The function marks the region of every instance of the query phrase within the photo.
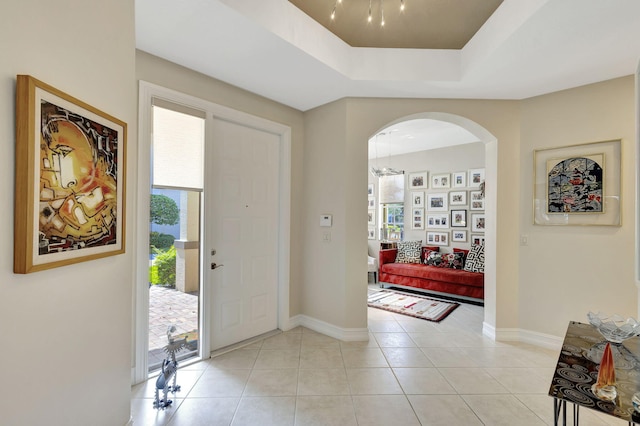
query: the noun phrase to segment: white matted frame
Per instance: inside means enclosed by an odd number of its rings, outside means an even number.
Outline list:
[[[481,191],[470,191],[470,210],[478,211],[480,210],[484,210],[484,198]]]
[[[486,225],[485,222],[485,215],[483,214],[472,214],[471,217],[471,231],[474,232],[485,232]]]
[[[427,214],[427,228],[444,229],[449,229],[449,215],[446,213],[436,213],[434,214]]]
[[[375,196],[375,184],[373,183],[369,183],[368,186],[368,196]]]
[[[24,274],[125,253],[125,210],[126,144],[127,124],[120,120],[88,104],[28,75],[18,75],[16,86],[16,167],[14,225],[14,272]]]
[[[424,207],[424,201],[425,197],[423,191],[413,191],[411,192],[412,202],[412,207]]]
[[[449,205],[452,206],[457,206],[466,205],[467,203],[467,191],[451,191],[449,194]]]
[[[465,172],[455,172],[453,173],[452,174],[452,181],[451,183],[453,188],[463,188],[467,186],[467,173]]]
[[[369,227],[368,230],[368,239],[371,240],[375,240],[376,234],[376,229],[373,227]]]
[[[443,173],[439,174],[432,174],[431,179],[431,185],[432,189],[445,188],[449,188],[451,184],[450,180],[451,178],[450,174],[448,173]]]
[[[433,193],[431,194],[427,194],[427,209],[430,211],[448,211],[448,193]]]
[[[450,224],[452,228],[455,227],[463,228],[467,226],[467,210],[451,210],[451,224]]]
[[[410,190],[417,189],[426,189],[428,186],[428,171],[423,171],[421,172],[412,172],[408,174],[408,183],[407,185]]]
[[[578,225],[621,226],[621,140],[610,140],[555,148],[542,149],[534,151],[534,192],[533,208],[534,225]]]
[[[411,225],[411,229],[422,230],[424,229],[424,209],[422,208],[412,208]]]
[[[452,230],[451,241],[454,242],[466,242],[467,240],[467,231],[465,230]]]
[[[376,224],[376,210],[374,209],[368,209],[368,222],[367,222],[369,226],[375,226]]]
[[[481,183],[485,181],[485,168],[478,168],[474,169],[469,169],[468,186],[477,188],[479,187]]]
[[[427,232],[426,240],[428,245],[447,246],[449,245],[449,232]]]

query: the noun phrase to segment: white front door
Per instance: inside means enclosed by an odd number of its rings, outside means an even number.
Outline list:
[[[204,212],[208,230],[210,246],[209,268],[211,305],[211,350],[215,350],[276,329],[278,325],[278,263],[280,136],[245,125],[214,118],[212,125],[213,154],[206,192],[212,201]]]

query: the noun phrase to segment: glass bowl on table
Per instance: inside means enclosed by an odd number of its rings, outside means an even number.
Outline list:
[[[630,317],[626,319],[619,315],[608,315],[606,314],[589,312],[587,315],[590,324],[594,326],[606,340],[614,344],[620,344],[624,341],[639,334],[640,332],[640,322]]]

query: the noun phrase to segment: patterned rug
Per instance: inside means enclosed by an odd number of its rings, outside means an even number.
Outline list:
[[[403,293],[398,291],[388,289],[380,290],[370,290],[368,292],[368,306],[409,316],[435,322],[439,322],[445,318],[459,306],[459,303],[442,301],[419,295]]]

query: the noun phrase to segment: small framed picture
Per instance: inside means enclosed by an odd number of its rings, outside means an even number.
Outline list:
[[[368,212],[368,225],[371,226],[375,226],[376,224],[376,218],[375,209],[369,209]]]
[[[467,203],[467,191],[451,191],[449,194],[449,205],[453,206],[456,205],[466,205]]]
[[[427,207],[429,211],[448,211],[448,193],[434,193],[427,195]]]
[[[448,232],[427,232],[427,245],[448,246],[449,242],[448,240],[449,238]]]
[[[452,173],[452,187],[455,188],[462,188],[467,186],[467,173],[465,172],[456,172]]]
[[[470,191],[470,210],[484,210],[484,199],[482,195],[481,191]]]
[[[469,186],[472,187],[479,187],[482,182],[484,182],[485,178],[485,169],[483,168],[479,168],[475,169],[469,169]]]
[[[471,231],[474,232],[485,232],[485,215],[483,214],[472,214],[471,217]]]
[[[369,184],[368,185],[368,196],[374,196],[375,194],[375,184],[371,183]]]
[[[471,237],[471,244],[480,245],[484,245],[485,241],[485,239],[484,235],[474,234],[472,234]]]
[[[466,227],[467,225],[467,210],[451,210],[451,227]]]
[[[368,197],[368,208],[370,209],[375,208],[375,197]]]
[[[452,242],[466,242],[467,240],[467,231],[465,230],[454,230],[453,229],[451,238]]]
[[[425,203],[424,196],[424,192],[422,191],[413,191],[411,192],[412,202],[412,207],[424,207],[424,201]]]
[[[375,228],[369,227],[368,230],[368,239],[370,240],[374,240],[375,238],[375,232],[376,234]]]
[[[445,213],[443,214],[431,214],[427,215],[427,228],[437,228],[441,229],[445,228],[449,228],[449,215]]]
[[[427,181],[428,172],[424,171],[422,172],[417,172],[409,173],[408,178],[408,187],[411,191],[411,189],[426,189],[428,186],[428,179]]]
[[[447,174],[433,174],[431,180],[433,189],[444,188],[449,188],[450,186],[450,174],[446,173]]]
[[[412,210],[411,223],[412,224],[411,228],[420,230],[424,229],[424,209],[422,208],[413,208]]]

